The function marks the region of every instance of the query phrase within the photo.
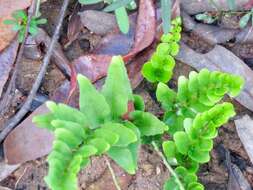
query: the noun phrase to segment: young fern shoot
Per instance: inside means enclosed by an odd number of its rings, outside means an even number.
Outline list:
[[[169,81],[171,78],[173,74],[173,70],[175,65],[175,61],[174,57],[178,54],[179,50],[179,44],[178,44],[181,38],[181,34],[180,33],[182,29],[181,26],[181,18],[179,17],[175,19],[172,22],[171,32],[167,34],[164,34],[161,38],[161,43],[157,46],[156,50],[149,61],[145,63],[142,69],[142,74],[148,81],[153,83],[156,82],[161,82],[165,83]]]
[[[95,156],[107,155],[126,171],[130,174],[135,174],[137,167],[138,151],[142,137],[163,134],[168,128],[166,125],[153,115],[144,111],[144,104],[141,97],[133,94],[124,64],[122,58],[118,57],[113,57],[106,80],[101,92],[97,91],[88,79],[84,76],[78,74],[78,80],[80,92],[79,105],[80,109],[76,109],[64,104],[57,104],[53,102],[46,103],[51,112],[44,115],[34,116],[33,121],[40,127],[46,128],[54,133],[55,137],[52,152],[48,155],[49,170],[48,174],[45,178],[45,181],[52,190],[78,190],[77,179],[77,175],[80,170],[89,164],[90,157]]]

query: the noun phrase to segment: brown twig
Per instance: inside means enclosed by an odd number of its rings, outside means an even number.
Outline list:
[[[24,104],[14,117],[9,120],[3,130],[0,134],[0,142],[2,142],[5,138],[15,127],[23,118],[29,110],[30,107],[33,99],[35,95],[41,84],[42,79],[43,79],[53,51],[55,45],[58,40],[60,31],[63,21],[66,10],[69,3],[69,0],[64,0],[61,9],[57,26],[56,27],[51,43],[45,56],[38,75],[33,86],[31,91]]]
[[[3,116],[5,113],[10,104],[14,93],[15,87],[15,83],[17,75],[18,69],[19,71],[20,65],[19,67],[23,54],[25,45],[26,37],[28,36],[30,23],[33,15],[34,14],[36,5],[38,0],[33,0],[31,5],[28,11],[28,16],[24,39],[19,48],[19,52],[16,58],[16,61],[14,70],[5,93],[1,101],[0,102],[0,116]]]

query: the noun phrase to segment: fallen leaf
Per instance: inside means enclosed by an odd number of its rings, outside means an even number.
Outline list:
[[[18,42],[16,41],[12,43],[11,43],[9,47],[7,48],[2,52],[0,52],[0,97],[2,93],[3,92],[3,88],[9,77],[9,75],[15,61],[18,48]]]
[[[189,32],[191,32],[199,37],[203,39],[207,42],[212,45],[225,43],[226,42],[234,38],[240,31],[241,30],[235,29],[229,29],[216,26],[212,25],[204,24],[195,22],[193,18],[183,11],[182,14],[184,29]]]
[[[32,122],[32,117],[39,114],[43,114],[49,112],[45,104],[38,108],[29,116],[16,128],[8,135],[4,142],[4,153],[6,162],[11,165],[16,164],[23,163],[30,160],[33,160],[48,154],[51,150],[53,139],[53,134],[46,129],[39,128],[35,126]]]
[[[241,104],[252,111],[253,111],[253,71],[240,59],[236,56],[230,51],[220,45],[216,45],[212,50],[205,54],[201,54],[196,52],[183,43],[181,43],[180,51],[176,58],[176,59],[193,67],[198,70],[206,68],[212,71],[216,71],[214,70],[235,74],[240,76],[245,79],[245,84],[244,88],[238,97],[234,98]]]
[[[140,53],[132,60],[130,64],[127,65],[127,69],[129,78],[131,83],[132,88],[134,89],[140,84],[143,79],[141,72],[142,67],[145,63],[150,58],[152,54],[155,50],[155,43],[149,47],[144,51]]]
[[[242,143],[252,163],[253,163],[253,146],[252,148],[253,140],[253,120],[247,115],[246,115],[241,118],[236,120],[235,121],[236,129]]]
[[[139,10],[137,19],[137,23],[134,44],[132,50],[125,57],[126,60],[130,59],[138,53],[146,48],[151,45],[155,38],[156,30],[156,10],[154,6],[154,4],[152,0],[140,0],[139,5]]]
[[[17,0],[0,0],[0,17],[9,15],[13,12],[17,10],[24,9],[26,8],[31,4],[32,0],[21,0],[23,1]]]
[[[12,26],[10,25],[6,25],[2,22],[7,19],[11,19],[13,17],[9,16],[3,16],[5,17],[0,17],[0,52],[7,47],[14,38],[16,36],[16,32],[12,30]]]
[[[65,57],[64,53],[61,46],[57,41],[55,47],[53,51],[52,58],[54,62],[57,66],[66,76],[70,76],[71,75],[71,71],[69,66],[70,64],[69,60]],[[38,33],[34,38],[35,41],[38,46],[42,44],[44,45],[46,50],[48,49],[51,42],[51,39],[45,31],[39,28]]]
[[[15,33],[12,29],[12,26],[8,25],[8,26],[3,23],[3,21],[7,19],[11,19],[12,17],[11,15],[14,11],[27,8],[30,4],[31,4],[32,0],[21,0],[23,1],[17,0],[0,0],[0,51],[1,51],[7,47],[14,38],[16,35],[16,31]]]
[[[77,12],[78,12],[78,9],[76,5],[75,9],[70,17],[68,24],[67,36],[68,40],[67,45],[66,43],[65,48],[75,40],[76,40],[78,36],[81,31],[82,28],[81,21],[80,17]]]
[[[232,163],[231,162],[230,153],[227,149],[226,154],[226,160],[229,176],[229,178],[227,190],[251,190],[250,184],[248,182],[239,168],[239,167]]]
[[[107,70],[108,67],[111,61],[112,56],[108,55],[101,55],[89,54],[91,55],[82,56],[75,60],[73,63],[78,74],[79,73],[84,75],[88,78],[93,82],[94,82],[106,76]]]
[[[7,164],[3,161],[1,161],[0,164],[0,181],[4,180],[6,178],[14,171],[20,166],[20,164],[14,165],[9,165]],[[1,186],[0,189],[1,190]]]
[[[10,189],[9,188],[0,186],[0,190],[12,190]]]
[[[227,2],[228,1],[215,1],[212,3],[211,4],[210,0],[181,0],[181,4],[183,9],[188,13],[191,15],[193,15],[199,13],[213,11],[229,11],[229,6]],[[244,10],[244,8],[245,4],[250,0],[235,0],[235,7],[234,11],[239,11]]]
[[[136,21],[137,15],[135,14],[133,14],[129,16],[130,24],[130,28],[128,34],[122,34],[119,30],[117,26],[109,33],[103,38],[98,46],[93,52],[96,54],[116,55],[124,55],[128,54],[132,47],[133,47],[135,34],[136,28]]]
[[[115,16],[112,14],[107,13],[105,12],[93,10],[87,10],[85,11],[79,13],[79,14],[82,25],[88,29],[89,31],[99,35],[104,35],[108,34],[108,32],[112,31],[116,26],[117,28],[117,22]]]

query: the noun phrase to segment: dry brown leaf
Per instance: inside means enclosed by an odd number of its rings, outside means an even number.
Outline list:
[[[1,51],[7,47],[14,38],[16,34],[17,33],[12,30],[12,26],[8,25],[8,26],[3,23],[4,20],[12,18],[9,16],[4,16],[6,17],[1,17],[0,20],[0,51]]]
[[[6,16],[11,14],[13,11],[27,8],[30,4],[31,4],[32,0],[0,0],[0,17]]]

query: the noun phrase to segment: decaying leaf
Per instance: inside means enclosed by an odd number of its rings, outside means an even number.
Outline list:
[[[15,61],[16,57],[16,55],[18,47],[18,41],[11,43],[11,45],[2,52],[0,52],[0,96],[1,96],[3,89],[3,88],[9,77],[10,72]]]
[[[136,54],[141,51],[145,49],[147,47],[151,45],[155,38],[156,28],[156,10],[154,6],[154,4],[152,0],[140,0],[139,6],[139,10],[137,19],[137,23],[134,44],[132,50],[125,56],[125,60],[130,59]]]
[[[114,15],[112,14],[107,13],[99,11],[93,10],[87,10],[83,12],[80,12],[79,14],[82,25],[92,32],[99,35],[105,35],[112,31],[116,26],[117,28],[117,23]]]
[[[23,163],[27,161],[36,159],[47,154],[51,150],[53,138],[53,134],[44,129],[38,128],[32,122],[33,116],[40,114],[47,113],[48,111],[46,105],[43,105],[38,108],[16,128],[8,135],[4,142],[4,152],[6,162],[11,165],[16,164]]]
[[[208,0],[181,0],[181,4],[183,8],[183,9],[187,11],[187,13],[191,14],[191,15],[203,12],[214,11],[218,11],[216,10],[222,11],[226,11],[230,10],[229,5],[226,0],[219,1],[219,0],[212,1]],[[237,11],[244,10],[244,6],[248,3],[249,0],[235,0],[234,10]]]
[[[227,190],[251,190],[251,186],[250,185],[243,175],[240,169],[235,164],[231,163],[230,153],[227,149],[226,154],[226,161],[229,175],[229,179],[228,183]]]
[[[72,14],[69,19],[68,26],[67,34],[68,42],[65,46],[67,46],[67,45],[72,43],[73,41],[77,39],[78,36],[81,31],[82,27],[81,22],[80,15],[78,15],[78,7],[77,4]]]
[[[4,162],[5,161],[0,161],[0,181],[4,180],[6,178],[21,165],[17,164],[19,165],[9,165]],[[1,187],[0,189],[1,190]]]
[[[253,120],[247,115],[246,115],[241,118],[236,120],[235,121],[236,129],[239,137],[240,137],[241,142],[242,142],[245,149],[252,163],[253,163],[253,128]]]

